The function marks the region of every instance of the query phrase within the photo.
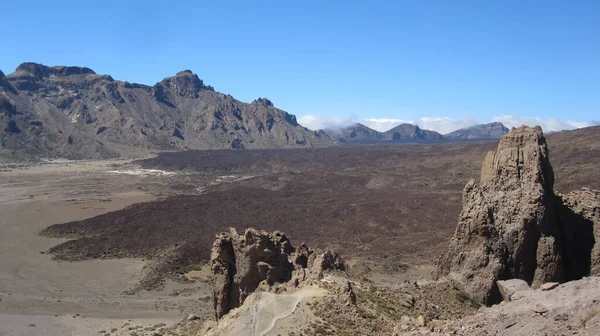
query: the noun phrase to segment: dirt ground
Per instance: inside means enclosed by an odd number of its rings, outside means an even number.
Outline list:
[[[208,309],[211,288],[201,283],[183,284],[169,282],[163,291],[145,291],[135,295],[125,295],[137,282],[144,263],[142,259],[127,258],[106,260],[90,260],[78,262],[58,262],[42,252],[65,240],[42,237],[38,232],[52,224],[84,219],[124,208],[132,204],[154,200],[158,197],[150,192],[138,189],[139,185],[153,180],[158,181],[169,177],[155,173],[149,176],[111,173],[115,165],[126,165],[126,161],[81,162],[55,161],[44,165],[22,169],[7,168],[0,175],[0,296],[0,335],[95,335],[104,330],[114,335],[130,335],[132,329],[148,332],[169,326],[191,313],[200,314]]]
[[[303,242],[312,247],[336,249],[349,262],[351,276],[366,278],[392,289],[406,281],[426,280],[456,227],[456,220],[461,208],[461,192],[468,179],[478,177],[481,163],[487,151],[495,149],[497,141],[449,144],[411,144],[387,146],[356,146],[299,150],[197,151],[166,153],[144,161],[52,161],[34,165],[0,162],[0,335],[151,335],[176,323],[191,312],[203,318],[211,314],[211,286],[202,262],[206,261],[215,234],[231,226],[241,229],[249,227],[287,232],[295,246]],[[600,165],[600,127],[559,133],[548,136],[551,159],[556,174],[556,189],[564,193],[582,187],[600,188],[597,178]],[[181,281],[190,269],[203,280],[194,282]],[[170,269],[156,268],[157,261],[166,261]],[[165,283],[155,273],[169,272]],[[156,287],[163,290],[138,290]]]

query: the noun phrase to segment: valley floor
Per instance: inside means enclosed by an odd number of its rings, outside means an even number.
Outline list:
[[[140,259],[89,260],[77,262],[58,262],[42,252],[66,240],[38,236],[38,232],[52,224],[80,220],[126,207],[132,204],[154,200],[158,197],[149,192],[138,189],[141,182],[149,180],[143,175],[110,173],[114,166],[128,163],[107,161],[97,162],[84,161],[80,162],[56,161],[45,165],[16,169],[6,169],[0,175],[0,280],[0,335],[94,335],[103,330],[114,335],[129,335],[132,330],[154,331],[171,325],[190,313],[199,314],[210,306],[208,299],[212,288],[201,283],[183,284],[169,282],[163,291],[143,291],[133,295],[122,294],[137,283],[144,261]],[[149,179],[162,179],[162,176],[155,175]]]
[[[0,162],[0,335],[103,335],[151,335],[179,322],[193,312],[201,319],[212,314],[212,285],[201,262],[208,259],[215,234],[224,231],[229,227],[284,231],[295,245],[304,242],[310,247],[337,250],[349,264],[349,276],[388,288],[393,295],[405,284],[428,279],[441,252],[445,251],[455,228],[461,205],[462,190],[469,179],[479,176],[481,163],[488,150],[496,149],[496,142],[344,147],[300,150],[196,151],[162,154],[155,158],[142,161],[49,161],[34,165]],[[576,137],[549,141],[559,191],[565,192],[587,186],[598,189],[599,146],[573,151],[569,141],[583,139],[578,132]],[[146,274],[163,271],[148,259],[169,258],[163,251],[172,251],[181,266],[192,268],[201,281],[167,281],[162,290],[133,291]],[[161,287],[161,279],[150,279],[149,287]],[[597,144],[598,133],[593,133],[588,143]]]

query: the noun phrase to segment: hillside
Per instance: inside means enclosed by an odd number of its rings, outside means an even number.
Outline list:
[[[443,137],[440,133],[433,131],[428,130],[424,130],[415,125],[405,123],[397,126],[389,130],[384,133],[386,139],[394,141],[408,141],[431,142],[435,142],[442,141]]]
[[[376,141],[385,139],[385,135],[360,123],[358,123],[342,128],[340,134],[338,134],[336,138],[337,138],[339,142],[362,141]]]
[[[22,63],[13,74],[6,75],[0,72],[0,149],[4,154],[78,158],[101,158],[114,157],[140,150],[275,148],[315,147],[331,141],[323,132],[314,132],[299,125],[295,116],[277,108],[268,99],[260,98],[249,104],[214,90],[189,70],[182,71],[151,86],[118,81],[107,75],[99,75],[89,68],[60,66],[52,67],[34,63]]]
[[[501,139],[504,134],[508,133],[509,129],[505,127],[502,123],[498,122],[494,122],[492,123],[477,125],[462,129],[460,129],[444,135],[445,138],[449,140],[480,140]]]
[[[428,143],[441,142],[474,141],[493,140],[497,140],[509,131],[501,122],[492,123],[476,125],[466,128],[460,129],[444,135],[434,131],[422,129],[418,126],[406,123],[397,126],[385,132],[380,132],[359,123],[342,128],[340,132],[334,137],[340,143],[355,142],[423,142]]]

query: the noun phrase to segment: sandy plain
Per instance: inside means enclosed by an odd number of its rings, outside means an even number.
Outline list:
[[[76,262],[57,262],[43,252],[64,240],[38,236],[39,231],[52,224],[79,220],[127,207],[132,204],[155,200],[162,194],[148,190],[147,185],[160,184],[171,175],[158,172],[121,168],[130,164],[130,161],[65,161],[57,160],[31,166],[3,164],[0,174],[0,273],[0,335],[130,335],[133,331],[140,335],[150,335],[179,321],[192,311],[197,314],[207,309],[210,288],[200,283],[184,284],[169,282],[162,291],[143,291],[133,295],[123,294],[136,284],[144,264],[142,259],[91,260]]]

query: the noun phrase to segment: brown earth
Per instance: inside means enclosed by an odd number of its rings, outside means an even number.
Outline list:
[[[162,154],[155,158],[139,162],[143,167],[179,171],[181,175],[171,181],[173,187],[188,195],[178,195],[154,202],[138,204],[123,210],[80,221],[51,226],[42,233],[49,236],[77,238],[48,250],[59,260],[126,257],[152,257],[167,249],[176,251],[177,261],[169,264],[170,271],[183,271],[187,265],[207,260],[214,236],[228,227],[284,231],[293,239],[320,248],[334,248],[348,258],[358,258],[370,264],[364,271],[376,264],[379,271],[395,273],[406,268],[406,264],[430,265],[446,247],[447,241],[454,232],[461,207],[461,190],[468,180],[479,175],[481,162],[488,151],[496,149],[497,141],[446,144],[423,144],[283,150],[223,151],[194,151]],[[583,187],[600,188],[600,183],[596,178],[600,170],[600,127],[549,134],[550,159],[555,169],[557,191],[566,192]]]

